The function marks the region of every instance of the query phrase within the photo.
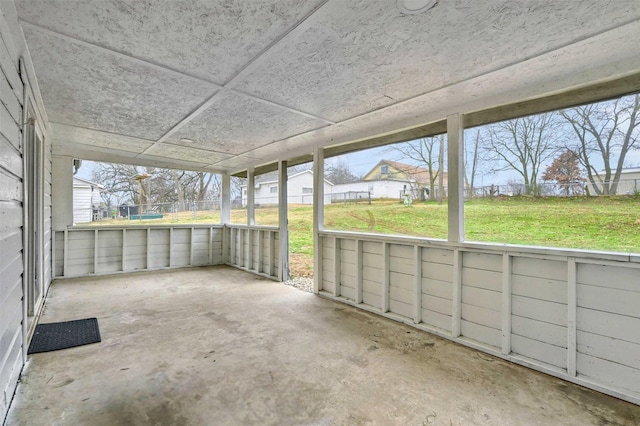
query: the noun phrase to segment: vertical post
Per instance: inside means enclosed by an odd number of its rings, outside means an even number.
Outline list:
[[[567,288],[568,303],[567,308],[568,319],[567,320],[567,372],[570,377],[575,377],[577,373],[577,275],[575,258],[568,258],[568,265]]]
[[[99,258],[98,260],[99,246],[98,233],[98,229],[95,229],[94,234],[94,246],[93,273],[96,274],[98,273],[98,264]]]
[[[56,195],[51,198],[52,219],[52,228],[55,230],[62,230],[73,224],[73,157],[57,156],[55,154],[52,158],[52,173],[51,177],[52,181],[52,194]],[[33,171],[29,171],[30,176]]]
[[[275,276],[275,231],[268,231],[269,236],[268,255],[268,273],[271,277]]]
[[[121,269],[123,272],[126,271],[126,264],[127,254],[126,249],[127,245],[126,228],[122,228],[122,241],[121,262]]]
[[[213,226],[209,226],[208,241],[208,264],[211,265],[213,264],[213,236],[214,230]]]
[[[229,229],[228,227],[229,240],[228,247],[229,245],[228,262],[229,264],[234,265],[237,263],[236,260],[236,240],[237,228],[230,227]]]
[[[151,228],[147,227],[146,232],[146,262],[145,269],[149,269],[150,267],[150,257],[151,259],[150,252],[151,232]]]
[[[254,168],[250,167],[247,171],[247,225],[251,226],[255,225],[255,183]]]
[[[322,147],[317,147],[314,152],[313,177],[313,233],[314,255],[314,293],[317,294],[322,290],[322,269],[323,257],[322,240],[319,234],[324,228],[324,151]]]
[[[447,184],[448,190],[448,240],[451,242],[459,242],[464,240],[464,192],[463,188],[464,180],[464,137],[463,116],[460,114],[452,114],[447,117],[448,153],[448,180]]]
[[[222,263],[227,264],[231,263],[230,242],[232,236],[232,229],[227,226],[230,222],[231,198],[231,179],[229,174],[225,173],[221,175],[221,182],[222,188],[221,188],[220,211],[220,221],[223,226],[222,231],[223,244],[222,251]]]
[[[231,199],[231,176],[225,172],[221,177],[221,181],[222,187],[221,195],[220,216],[222,224],[226,224],[230,223]]]
[[[194,227],[190,227],[190,237],[189,256],[189,265],[193,267],[194,259]]]
[[[174,228],[172,227],[170,228],[169,229],[169,243],[168,252],[169,258],[168,263],[168,267],[171,267],[172,263],[172,257],[173,237],[173,232]]]
[[[502,274],[502,344],[502,352],[505,356],[511,353],[512,305],[512,268],[511,257],[506,251],[503,255]]]
[[[341,253],[340,244],[341,240],[334,236],[334,290],[333,294],[335,298],[341,295]]]
[[[415,324],[421,323],[422,313],[422,249],[419,245],[415,245],[414,248],[414,317],[413,319]]]
[[[363,240],[358,239],[356,242],[356,272],[355,270],[356,278],[356,288],[355,303],[359,304],[363,302]]]
[[[61,277],[62,276],[67,276],[68,274],[68,254],[69,250],[68,233],[68,229],[64,229],[63,240],[63,269]]]
[[[454,249],[453,264],[453,278],[452,311],[452,337],[456,338],[461,335],[461,318],[462,288],[462,252],[458,248]]]
[[[256,272],[258,273],[262,273],[263,271],[263,266],[264,248],[263,243],[264,235],[264,231],[260,229],[257,230],[258,254],[257,256],[258,260],[258,264]]]
[[[280,254],[280,264],[279,279],[286,282],[289,278],[289,264],[288,260],[289,248],[287,204],[287,161],[279,161],[279,168],[278,172],[279,182],[278,190],[279,206],[279,220]]]
[[[389,263],[390,251],[389,243],[383,242],[383,249],[382,253],[383,261],[382,293],[381,309],[382,313],[388,312],[390,308],[390,299],[389,301],[390,293],[390,267]]]

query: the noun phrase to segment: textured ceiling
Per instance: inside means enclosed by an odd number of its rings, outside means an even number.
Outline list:
[[[428,13],[402,15],[394,0],[262,1],[122,0],[14,0],[32,58],[52,130],[55,152],[91,159],[231,172],[311,152],[315,146],[327,146],[370,138],[441,120],[453,112],[467,113],[552,94],[640,72],[640,4],[637,0],[489,1],[439,0]]]

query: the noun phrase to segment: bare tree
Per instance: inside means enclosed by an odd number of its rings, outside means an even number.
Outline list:
[[[361,178],[353,173],[350,169],[347,163],[344,160],[340,159],[331,166],[327,167],[325,171],[325,178],[331,182],[335,184],[339,184],[355,182],[359,181]]]
[[[636,94],[614,100],[582,106],[562,111],[561,115],[571,126],[577,138],[577,143],[569,144],[565,147],[571,151],[586,170],[587,178],[596,194],[615,194],[627,154],[632,150],[639,148],[638,140],[640,136],[640,95]],[[602,162],[603,171],[597,171]]]
[[[443,138],[437,136],[422,138],[412,141],[396,144],[389,146],[388,151],[393,153],[401,160],[412,160],[421,166],[412,169],[402,170],[406,174],[411,175],[413,169],[416,173],[422,173],[424,167],[428,172],[429,198],[435,201],[436,194],[435,190],[437,179],[443,166],[440,165],[440,146],[444,143]]]
[[[92,173],[92,180],[97,183],[101,184],[105,189],[101,194],[102,199],[108,207],[119,205],[121,202],[126,203],[135,203],[139,198],[139,189],[137,181],[131,179],[136,175],[147,172],[146,168],[131,165],[107,163],[97,163]]]
[[[523,178],[526,194],[538,194],[537,182],[542,165],[554,156],[558,149],[560,139],[562,135],[560,122],[556,113],[545,113],[536,115],[500,122],[488,127],[489,136],[486,150],[489,156],[489,160],[494,162],[496,166],[493,171],[501,171],[512,170],[516,172]]]
[[[467,188],[468,196],[472,198],[475,185],[475,180],[478,170],[480,158],[479,155],[481,143],[481,129],[477,128],[474,142],[467,143],[466,137],[465,139],[464,162],[464,171],[465,169],[464,178],[465,182],[464,183]]]

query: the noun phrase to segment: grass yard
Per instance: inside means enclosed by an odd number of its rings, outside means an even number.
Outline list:
[[[551,198],[511,197],[469,200],[465,204],[465,240],[476,241],[640,253],[640,198],[632,196],[614,197],[565,197]],[[447,206],[433,202],[417,203],[409,207],[395,201],[377,201],[371,204],[334,204],[325,206],[325,227],[329,229],[418,236],[443,239],[447,238]],[[291,262],[292,276],[307,276],[312,274],[313,239],[312,234],[312,207],[305,205],[289,205],[289,218]],[[177,223],[219,223],[219,212],[197,212],[195,217],[190,211],[176,215],[171,214],[160,220],[129,221],[125,219],[95,222],[90,225],[119,225]],[[277,207],[256,208],[256,222],[261,225],[278,225]],[[232,210],[232,223],[246,223],[246,210]]]

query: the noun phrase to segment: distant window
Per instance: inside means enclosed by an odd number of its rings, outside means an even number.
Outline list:
[[[270,187],[270,193],[277,193],[278,191],[278,186],[276,185]]]
[[[243,194],[246,195],[247,193],[247,189],[243,189]]]
[[[305,194],[312,194],[313,192],[313,188],[309,187],[303,187],[302,189],[302,193]]]
[[[386,165],[382,165],[380,169],[382,175],[383,174],[388,174],[388,166]]]

